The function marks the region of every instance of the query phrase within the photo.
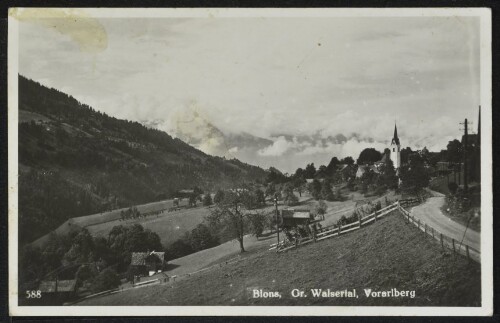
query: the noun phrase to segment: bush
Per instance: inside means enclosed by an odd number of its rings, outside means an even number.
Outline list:
[[[76,273],[76,276],[77,286],[81,286],[84,282],[92,279],[97,276],[97,272],[93,266],[89,265],[81,265],[78,269]]]
[[[106,268],[94,279],[91,288],[92,292],[97,293],[103,291],[117,288],[120,284],[120,278],[114,270],[110,268]]]
[[[203,200],[203,205],[205,206],[209,206],[213,204],[212,201],[211,195],[208,193],[204,195]]]
[[[449,191],[453,194],[455,194],[458,188],[458,185],[454,182],[450,182],[448,185],[448,187]]]

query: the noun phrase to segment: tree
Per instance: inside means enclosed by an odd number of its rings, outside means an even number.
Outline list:
[[[94,266],[93,266],[89,264],[84,264],[79,267],[76,273],[75,277],[77,284],[77,286],[81,286],[85,281],[87,281],[91,280],[98,275],[98,273]]]
[[[354,159],[350,156],[348,156],[346,157],[341,160],[340,159],[340,164],[342,164],[353,165],[354,163]]]
[[[320,178],[324,178],[328,176],[329,175],[327,167],[323,165],[321,165],[316,173],[316,177]]]
[[[364,193],[366,193],[369,185],[373,184],[374,180],[375,180],[376,176],[375,172],[369,167],[367,165],[366,169],[361,177],[362,187],[363,194]]]
[[[189,234],[189,239],[192,250],[196,252],[202,250],[216,246],[219,244],[218,239],[214,236],[212,234],[208,226],[202,223],[197,226],[192,230],[190,236]]]
[[[208,193],[204,195],[203,200],[203,205],[205,206],[209,206],[213,204],[212,199],[210,193]]]
[[[313,198],[317,200],[321,199],[321,191],[322,187],[320,182],[316,179],[314,179],[309,185],[308,189]]]
[[[224,191],[223,191],[219,189],[220,190],[217,190],[216,194],[215,194],[213,202],[215,203],[219,203],[223,200],[224,196]]]
[[[240,201],[245,208],[248,209],[254,209],[258,207],[259,205],[257,198],[257,196],[252,192],[245,192],[245,194],[240,194]]]
[[[402,181],[402,189],[410,192],[414,194],[419,195],[420,191],[429,184],[429,177],[425,168],[422,158],[417,154],[412,155],[408,164],[402,166],[400,170],[400,177]]]
[[[305,172],[302,168],[298,168],[295,173],[294,176],[296,178],[305,178]]]
[[[368,164],[372,164],[380,160],[382,156],[382,154],[374,148],[365,148],[360,154],[357,160],[357,164],[359,165]]]
[[[390,158],[386,158],[385,164],[381,165],[380,172],[380,174],[376,183],[380,186],[384,186],[388,188],[393,189],[397,188],[398,184],[398,181],[392,160]]]
[[[190,206],[196,206],[197,202],[197,195],[193,194],[190,194],[189,197],[189,202],[188,202]]]
[[[71,262],[77,262],[81,263],[93,261],[94,260],[93,251],[94,247],[93,244],[93,240],[88,230],[84,228],[72,239],[72,243],[71,247],[64,256],[64,260]]]
[[[105,268],[93,281],[91,288],[92,292],[96,293],[102,291],[109,290],[117,288],[121,284],[120,279],[117,274],[116,271],[110,268]]]
[[[340,162],[337,157],[333,157],[330,161],[330,162],[327,167],[327,171],[328,175],[332,175],[336,172],[337,168],[340,163]]]
[[[287,179],[285,175],[277,169],[273,167],[270,167],[268,171],[267,170],[266,183],[273,183],[277,184],[285,182]]]
[[[410,147],[406,147],[406,148],[401,149],[400,154],[401,160],[401,164],[403,165],[408,163],[409,161],[409,156],[413,154],[413,152],[411,148]]]
[[[322,218],[324,218],[325,213],[326,214],[328,207],[326,203],[322,200],[319,200],[315,205],[314,209],[316,214],[320,216]]]
[[[304,185],[306,182],[305,178],[301,177],[295,177],[292,182],[293,184],[294,189],[299,193],[299,196],[303,196],[300,194],[302,194]]]
[[[321,197],[325,200],[332,201],[335,199],[334,196],[331,186],[331,184],[329,180],[325,179],[322,183],[321,188]]]
[[[258,238],[259,237],[260,237],[265,228],[268,224],[268,218],[261,212],[255,212],[257,213],[250,214],[249,217],[251,228],[252,234]]]
[[[313,163],[307,165],[304,172],[305,172],[305,178],[307,179],[311,179],[315,177],[316,173],[316,169]]]
[[[254,194],[256,198],[258,205],[261,206],[265,205],[265,197],[264,193],[261,189],[257,188],[256,190],[255,188]]]
[[[276,187],[274,183],[269,183],[266,188],[265,195],[268,197],[273,197],[275,195],[276,191]]]
[[[463,155],[463,146],[461,142],[459,140],[455,139],[455,140],[449,142],[447,146],[447,158],[448,162],[455,163],[459,163],[462,161]]]
[[[298,198],[297,197],[294,193],[293,188],[293,184],[289,182],[285,184],[282,191],[283,200],[286,205],[294,205],[298,202]]]
[[[108,246],[116,256],[121,267],[127,266],[130,262],[131,252],[144,252],[154,250],[163,250],[159,236],[155,233],[148,229],[146,230],[139,224],[135,224],[131,226],[124,226],[120,225],[112,228],[108,235]]]
[[[215,205],[216,206],[207,217],[208,223],[213,227],[220,225],[229,230],[233,238],[237,239],[240,245],[240,252],[245,252],[243,241],[246,223],[245,218],[248,214],[246,214],[241,201],[245,194],[249,194],[246,191],[240,192],[225,191],[223,200]]]

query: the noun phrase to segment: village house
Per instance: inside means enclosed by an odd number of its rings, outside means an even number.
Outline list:
[[[134,252],[132,253],[130,266],[135,275],[144,276],[150,276],[162,272],[165,268],[167,263],[165,260],[165,253],[152,251],[153,252]]]
[[[40,302],[48,305],[62,304],[64,302],[76,299],[77,296],[76,291],[76,280],[74,279],[72,280],[63,280],[45,281],[41,281],[38,288],[43,296]]]

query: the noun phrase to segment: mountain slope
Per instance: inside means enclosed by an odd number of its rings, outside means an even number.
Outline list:
[[[337,237],[302,246],[282,253],[267,250],[266,246],[260,250],[243,255],[238,262],[221,266],[167,283],[146,287],[86,300],[77,304],[86,306],[175,305],[195,305],[244,306],[248,305],[269,306],[301,306],[305,305],[324,306],[479,306],[481,302],[481,274],[480,263],[468,262],[465,257],[454,255],[452,251],[442,249],[438,242],[427,236],[413,226],[407,224],[398,211],[362,229]],[[312,289],[339,291],[356,289],[359,298],[335,297],[313,297]],[[400,291],[414,291],[414,297],[366,297],[365,288],[374,291],[389,291],[394,288]],[[283,298],[255,298],[252,291],[260,289],[267,292],[272,291],[280,292]],[[308,297],[292,297],[291,293],[293,289],[303,290]]]
[[[148,128],[138,123],[114,118],[97,111],[62,92],[43,86],[20,75],[19,80],[19,202],[20,238],[21,244],[30,242],[55,228],[69,218],[126,206],[145,203],[170,197],[178,190],[198,186],[205,190],[212,190],[219,187],[230,187],[264,178],[266,172],[261,168],[243,163],[235,159],[229,160],[208,155],[161,131]]]

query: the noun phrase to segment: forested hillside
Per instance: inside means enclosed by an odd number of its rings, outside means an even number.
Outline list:
[[[243,163],[235,159],[231,160],[210,156],[161,131],[148,128],[138,123],[117,119],[97,111],[62,92],[43,86],[20,75],[19,82],[19,214],[20,245],[28,243],[52,230],[69,218],[99,212],[105,210],[153,201],[172,197],[177,190],[198,187],[205,190],[238,186],[243,182],[258,181],[267,175],[263,169]]]

